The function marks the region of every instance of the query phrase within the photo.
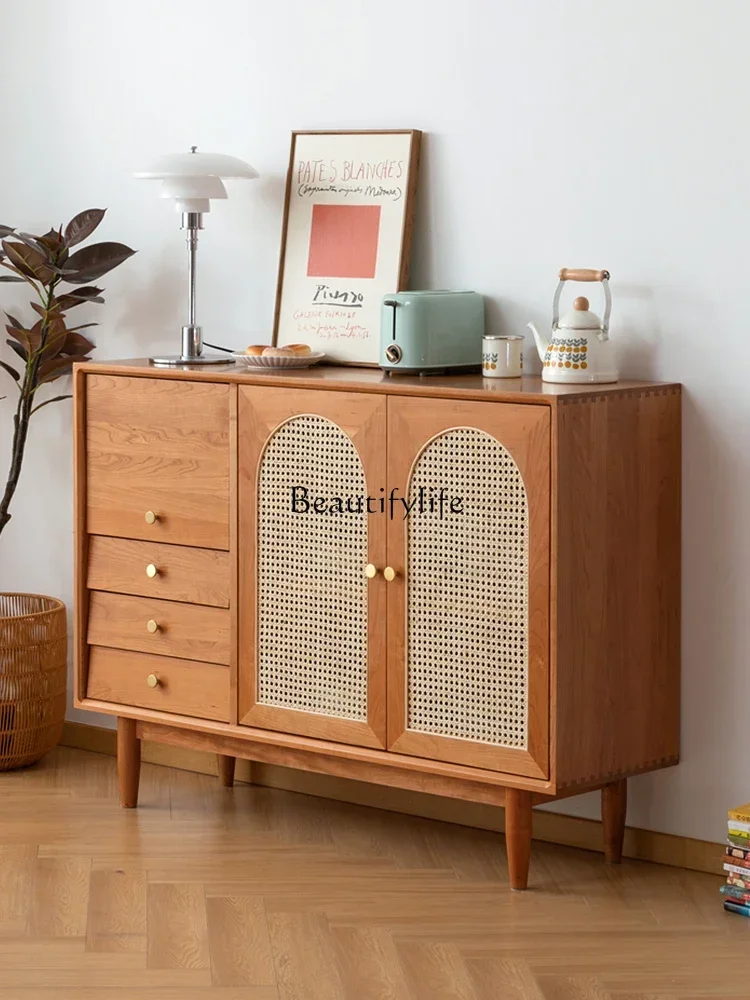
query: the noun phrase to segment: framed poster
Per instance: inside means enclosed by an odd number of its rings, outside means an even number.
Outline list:
[[[379,352],[381,302],[384,296],[407,288],[421,132],[414,130],[293,133],[286,192],[273,341],[276,346],[305,342],[315,351],[323,351],[331,363],[377,365]]]

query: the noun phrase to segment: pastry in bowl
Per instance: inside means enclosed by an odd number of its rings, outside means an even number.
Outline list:
[[[265,372],[307,368],[322,360],[325,356],[323,352],[312,350],[310,345],[299,343],[283,346],[259,345],[251,345],[242,352],[233,353],[234,358],[238,364],[250,369],[259,369],[267,371]]]

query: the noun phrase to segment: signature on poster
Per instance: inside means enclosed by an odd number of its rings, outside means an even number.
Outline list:
[[[333,289],[330,285],[318,284],[312,301],[314,305],[321,304],[339,305],[348,308],[362,308],[364,298],[362,293],[350,290],[343,290]]]
[[[403,190],[400,186],[388,187],[370,185],[346,186],[332,184],[322,185],[315,185],[303,184],[298,186],[298,196],[302,198],[320,194],[333,194],[342,196],[346,199],[351,196],[362,196],[366,198],[380,198],[398,202],[403,196]]]

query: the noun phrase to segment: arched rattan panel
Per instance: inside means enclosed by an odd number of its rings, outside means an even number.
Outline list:
[[[521,473],[509,452],[490,434],[471,427],[457,427],[441,433],[425,446],[412,470],[409,487],[410,500],[418,502],[407,523],[407,730],[526,750],[528,741],[528,621],[529,523],[527,497]],[[429,501],[442,487],[449,498],[461,498],[462,513],[430,511]],[[419,513],[420,489],[423,510]]]
[[[358,721],[367,720],[367,580],[364,570],[367,560],[367,512],[336,514],[293,511],[292,487],[305,487],[310,505],[316,499],[367,495],[364,471],[354,443],[340,427],[321,416],[305,414],[286,421],[270,437],[262,457],[258,482],[258,573],[257,690],[259,704]]]

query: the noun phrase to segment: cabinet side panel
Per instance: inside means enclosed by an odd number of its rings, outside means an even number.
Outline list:
[[[590,783],[677,763],[679,749],[680,651],[680,503],[681,469],[680,389],[672,387],[560,402],[556,408],[556,571],[553,575],[556,778],[557,787]]]
[[[86,519],[87,494],[86,459],[86,373],[78,368],[73,375],[74,395],[74,611],[73,617],[74,635],[73,651],[74,659],[74,698],[80,700],[86,697],[88,647],[87,642],[88,609],[87,572],[88,542]]]
[[[230,700],[229,720],[235,725],[238,720],[238,699],[239,641],[238,570],[239,548],[238,513],[239,500],[238,461],[238,386],[230,386],[229,409],[229,550],[230,584]]]

